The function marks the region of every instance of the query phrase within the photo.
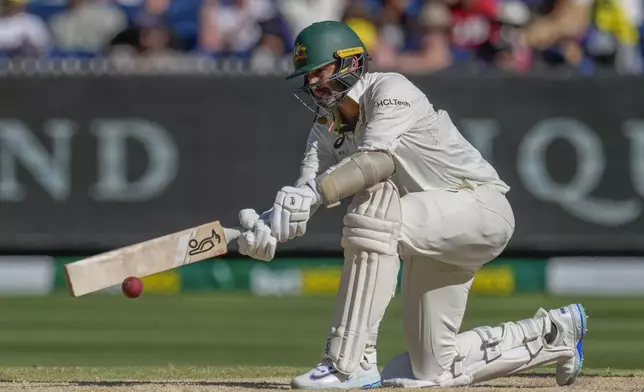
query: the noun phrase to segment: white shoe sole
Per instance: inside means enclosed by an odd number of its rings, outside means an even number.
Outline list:
[[[576,343],[575,348],[575,364],[573,374],[564,385],[571,385],[582,371],[584,357],[583,354],[583,340],[587,332],[588,317],[582,304],[579,304],[569,305],[565,307],[575,316],[575,339]]]
[[[345,385],[321,386],[300,386],[295,384],[291,384],[291,389],[308,390],[340,390],[363,389],[369,389],[380,388],[382,384],[380,380],[373,382],[368,382],[362,386],[354,385],[355,384]]]

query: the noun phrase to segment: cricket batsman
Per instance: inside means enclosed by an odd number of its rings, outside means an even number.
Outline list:
[[[240,223],[247,229],[238,240],[240,253],[265,262],[273,259],[277,244],[305,235],[308,221],[320,206],[333,207],[349,196],[352,200],[344,217],[341,243],[344,253],[342,276],[321,363],[291,381],[294,389],[348,389],[384,386],[411,387],[442,387],[465,386],[549,364],[557,364],[556,381],[559,385],[570,385],[580,373],[583,359],[582,341],[587,328],[584,308],[578,303],[551,310],[537,309],[535,317],[459,332],[475,272],[502,252],[513,234],[515,225],[513,212],[505,195],[510,187],[500,179],[496,171],[461,134],[446,111],[435,109],[424,93],[401,74],[368,72],[369,55],[365,46],[351,28],[339,22],[328,21],[311,24],[296,37],[293,54],[294,71],[287,78],[303,77],[304,84],[293,92],[316,115],[309,134],[298,181],[279,190],[270,209],[259,215],[253,208],[239,211]],[[376,348],[380,322],[396,290],[401,258],[403,266],[401,283],[406,351],[392,359],[379,373]]]

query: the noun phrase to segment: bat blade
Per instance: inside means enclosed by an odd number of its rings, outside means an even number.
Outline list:
[[[112,286],[121,284],[124,279],[130,276],[144,277],[214,257],[227,254],[227,244],[240,234],[237,230],[223,228],[218,220],[201,225],[169,234],[69,263],[64,265],[64,271],[67,282],[68,291],[71,296],[77,297],[104,289]]]

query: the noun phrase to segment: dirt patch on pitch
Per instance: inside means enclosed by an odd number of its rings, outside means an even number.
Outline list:
[[[273,380],[186,381],[89,381],[67,382],[22,382],[0,381],[0,391],[66,392],[85,392],[89,391],[104,392],[128,391],[141,392],[211,392],[216,391],[233,392],[277,391],[290,389],[287,379],[275,379]],[[527,375],[494,380],[472,387],[448,389],[441,389],[441,391],[500,392],[524,392],[531,390],[542,392],[562,392],[561,388],[556,385],[553,376]],[[585,391],[618,392],[644,392],[644,376],[622,377],[606,377],[584,376],[579,378],[575,384],[565,390]],[[381,391],[401,391],[398,389],[388,389],[382,388]]]

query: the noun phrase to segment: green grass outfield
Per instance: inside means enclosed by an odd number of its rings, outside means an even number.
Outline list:
[[[217,294],[162,296],[146,296],[133,300],[118,295],[89,296],[75,299],[62,294],[49,297],[0,297],[0,366],[7,367],[129,367],[144,366],[180,369],[218,367],[288,367],[288,374],[295,368],[308,368],[319,360],[324,345],[328,322],[334,303],[334,297],[255,297],[237,294]],[[479,325],[495,325],[504,321],[532,317],[539,307],[549,308],[580,301],[584,304],[589,316],[589,328],[585,348],[585,367],[591,369],[644,369],[644,299],[559,298],[542,295],[523,295],[510,297],[471,297],[463,329]],[[400,297],[395,297],[383,321],[379,344],[379,361],[382,365],[396,354],[404,350],[401,319]]]

